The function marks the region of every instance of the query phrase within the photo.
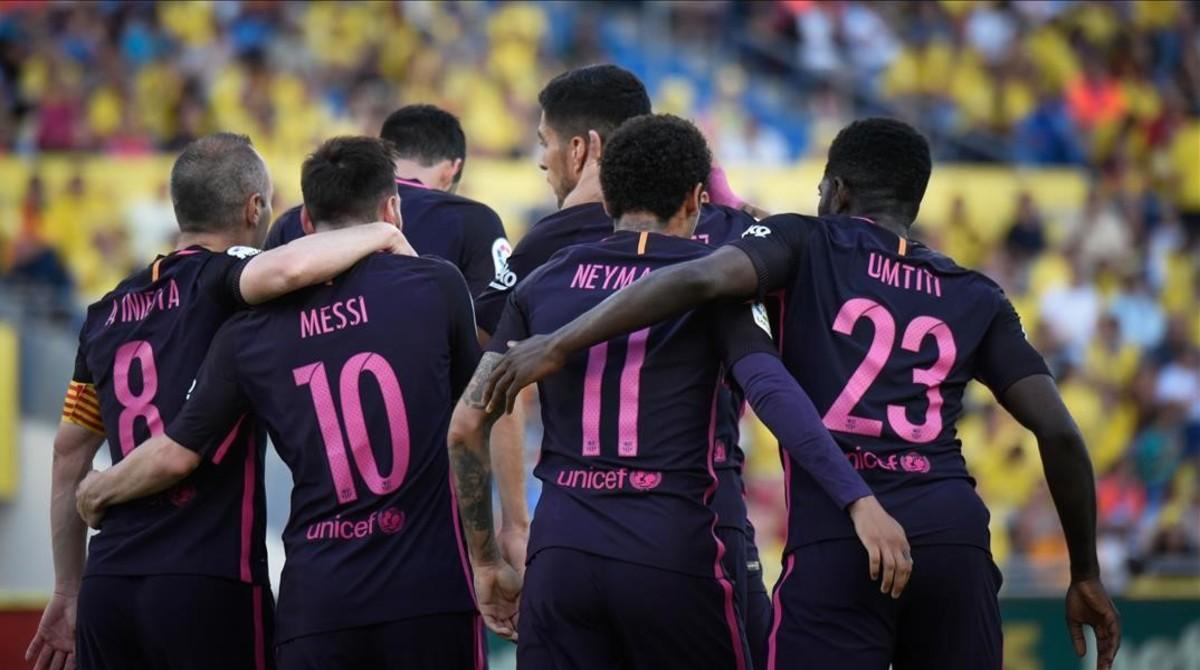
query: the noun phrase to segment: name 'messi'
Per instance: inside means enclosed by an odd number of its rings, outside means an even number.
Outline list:
[[[366,302],[364,296],[359,296],[336,302],[320,307],[301,311],[299,315],[300,338],[307,338],[312,336],[321,335],[365,324],[369,322]]]

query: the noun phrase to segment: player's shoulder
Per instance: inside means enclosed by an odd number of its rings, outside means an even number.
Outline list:
[[[499,216],[491,207],[481,202],[458,194],[432,189],[412,187],[408,188],[401,188],[402,207],[405,198],[424,200],[429,212],[435,212],[441,217],[451,219],[462,225],[467,226],[499,222]]]
[[[271,227],[264,243],[264,249],[270,249],[280,246],[303,236],[300,213],[302,206],[298,205],[286,211],[277,218]]]
[[[743,237],[764,237],[781,232],[795,232],[806,233],[829,228],[832,222],[829,217],[812,216],[798,213],[780,213],[766,217],[747,227]]]
[[[702,205],[697,228],[697,232],[703,232],[707,228],[717,228],[729,230],[731,237],[735,237],[748,228],[758,222],[754,217],[739,209],[711,203],[706,203]]]

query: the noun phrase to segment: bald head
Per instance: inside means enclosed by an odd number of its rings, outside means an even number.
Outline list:
[[[171,174],[170,189],[176,218],[183,233],[223,233],[258,225],[259,219],[265,222],[270,219],[271,180],[265,164],[247,136],[230,133],[216,133],[198,139],[187,145],[174,164]]]

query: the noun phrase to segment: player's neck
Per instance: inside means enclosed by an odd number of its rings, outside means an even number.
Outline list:
[[[409,182],[418,182],[425,187],[436,190],[445,190],[438,166],[422,166],[419,162],[407,159],[394,159],[395,168],[394,175],[397,179]]]
[[[627,213],[615,221],[613,228],[617,231],[642,232],[650,232],[679,237],[689,237],[690,233],[686,234],[683,232],[687,227],[686,217],[678,215],[666,221],[648,213],[638,212],[636,213]]]
[[[231,247],[240,245],[241,241],[226,233],[200,232],[181,232],[176,245],[176,250],[181,250],[190,247],[199,246],[214,252],[223,252]]]
[[[889,213],[882,213],[876,208],[852,208],[841,213],[846,216],[866,220],[907,240],[909,236],[909,222]]]

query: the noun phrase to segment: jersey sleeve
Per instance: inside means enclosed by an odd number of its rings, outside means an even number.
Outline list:
[[[558,249],[551,240],[547,239],[535,225],[520,241],[513,250],[504,268],[476,300],[476,316],[479,327],[488,333],[495,334],[509,297],[515,286],[550,259]]]
[[[200,281],[205,292],[214,292],[226,303],[236,308],[242,308],[247,306],[240,287],[241,277],[250,260],[261,252],[257,248],[242,246],[233,246],[223,253],[214,255],[202,271]]]
[[[508,350],[508,342],[527,339],[531,334],[529,329],[525,311],[521,303],[519,293],[513,293],[508,299],[499,323],[486,348],[487,351],[503,354]]]
[[[440,277],[446,302],[449,308],[451,324],[451,345],[450,378],[452,394],[455,399],[465,390],[479,362],[480,351],[471,296],[462,275],[454,268],[447,263],[445,273]]]
[[[976,354],[975,377],[990,388],[994,395],[999,396],[1014,383],[1028,376],[1050,373],[1045,361],[1029,342],[1017,314],[1010,301],[1001,295],[999,307],[982,339]]]
[[[166,435],[176,442],[208,459],[219,460],[222,450],[238,427],[241,418],[249,409],[249,403],[237,380],[236,371],[235,322],[227,322],[215,336],[191,390],[179,414],[165,429]]]
[[[498,215],[490,207],[480,204],[462,208],[463,241],[462,256],[459,264],[472,296],[480,296],[492,282],[503,284],[503,277],[512,249],[507,239],[507,235]]]
[[[766,218],[746,228],[741,238],[729,243],[747,254],[755,267],[758,279],[758,292],[760,298],[786,285],[795,269],[806,260],[809,243],[815,226],[810,218],[792,214],[783,214]]]
[[[731,369],[739,360],[753,353],[763,353],[773,356],[778,356],[777,349],[772,339],[770,327],[765,307],[760,303],[729,302],[714,305],[710,314],[712,331],[716,337],[718,349],[727,369]]]
[[[94,386],[93,376],[87,364],[82,338],[77,353],[73,374],[67,390],[61,417],[62,422],[75,424],[95,433],[102,435],[106,433],[100,409],[99,399]]]

